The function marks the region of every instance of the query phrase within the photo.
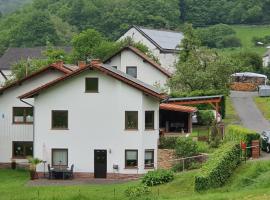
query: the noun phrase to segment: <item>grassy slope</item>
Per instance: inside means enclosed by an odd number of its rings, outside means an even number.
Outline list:
[[[224,50],[222,50],[222,52],[227,53],[235,53],[241,51],[245,49],[253,51],[258,53],[261,55],[262,55],[268,50],[264,47],[255,47],[251,41],[254,36],[261,37],[268,35],[270,35],[270,26],[261,26],[249,25],[251,26],[245,25],[233,25],[232,27],[236,32],[237,37],[241,39],[242,44],[242,48],[231,48]]]
[[[194,177],[198,171],[192,171],[178,174],[176,178],[172,183],[152,188],[152,192],[154,195],[149,199],[158,199],[162,200],[169,199],[204,200],[215,199],[215,200],[228,199],[236,200],[241,198],[246,199],[270,199],[270,161],[250,161],[243,165],[234,173],[234,175],[227,185],[222,188],[213,190],[198,194],[193,190],[194,184]],[[49,199],[66,200],[81,200],[109,199],[126,199],[124,195],[124,190],[129,186],[137,185],[137,182],[133,182],[124,184],[102,185],[67,186],[54,186],[32,187],[24,186],[28,178],[27,173],[22,171],[0,170],[0,199],[8,200],[11,199],[18,200],[25,199],[40,199],[45,200]],[[116,196],[114,197],[114,188],[116,192]]]
[[[225,125],[233,124],[237,124],[241,122],[240,121],[239,117],[236,112],[231,99],[232,98],[228,97],[226,99],[226,116],[224,120],[222,121],[226,124]]]
[[[254,97],[254,101],[259,109],[262,113],[266,119],[270,120],[270,97]]]

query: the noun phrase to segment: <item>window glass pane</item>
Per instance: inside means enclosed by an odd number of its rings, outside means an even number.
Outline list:
[[[68,163],[68,151],[65,149],[62,150],[58,149],[53,149],[52,152],[52,165],[56,166],[57,165],[66,165],[67,167]]]
[[[146,111],[145,114],[145,129],[154,129],[154,111]]]
[[[126,69],[126,73],[131,76],[135,78],[137,78],[137,67],[127,67]]]
[[[138,165],[138,159],[137,161],[138,155],[138,151],[136,150],[127,150],[126,153],[126,167],[137,167]]]
[[[22,107],[15,107],[17,108],[13,108],[13,117],[14,123],[23,123],[24,121],[24,108]]]
[[[145,153],[145,167],[154,167],[154,150],[146,150]]]
[[[136,111],[126,111],[125,116],[125,128],[128,129],[138,129],[138,112]]]
[[[86,86],[85,91],[88,92],[98,92],[98,78],[86,78],[85,81],[85,88]]]
[[[33,142],[13,142],[13,157],[24,157],[22,158],[29,156],[33,156]]]
[[[68,111],[52,111],[52,128],[68,128]]]
[[[115,66],[111,66],[116,69],[119,67]]]
[[[28,107],[30,108],[25,108],[25,119],[27,123],[32,123],[33,121],[33,108],[32,108]]]

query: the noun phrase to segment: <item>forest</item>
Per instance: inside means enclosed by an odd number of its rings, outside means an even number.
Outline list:
[[[69,45],[74,34],[90,28],[97,30],[110,40],[116,39],[133,24],[153,28],[181,30],[185,22],[191,23],[196,27],[203,27],[209,25],[224,23],[227,24],[264,24],[270,22],[270,0],[171,0],[75,0],[7,0],[0,0],[0,10],[2,13],[0,16],[0,56],[5,49],[12,46],[21,47],[42,46],[48,43],[55,45]],[[17,12],[11,12],[18,8]],[[20,8],[22,4],[26,5]]]

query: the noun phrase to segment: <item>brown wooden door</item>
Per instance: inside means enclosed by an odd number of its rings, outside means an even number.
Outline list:
[[[97,178],[106,178],[107,176],[107,150],[94,150],[94,177]]]

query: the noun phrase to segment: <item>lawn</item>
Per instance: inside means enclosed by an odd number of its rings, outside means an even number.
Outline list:
[[[196,170],[177,174],[175,180],[168,184],[152,188],[152,194],[148,199],[152,199],[163,200],[167,199],[174,200],[178,199],[189,200],[207,200],[212,199],[219,200],[232,199],[230,200],[243,199],[248,199],[261,200],[270,198],[270,161],[250,161],[245,164],[243,163],[236,171],[227,185],[219,189],[215,189],[201,193],[197,193],[193,191],[194,183],[194,177],[199,171]],[[106,200],[118,200],[127,199],[124,195],[124,191],[127,187],[137,185],[138,181],[123,184],[101,185],[62,186],[53,186],[31,187],[25,185],[28,180],[28,172],[22,171],[0,170],[0,200],[27,200],[36,199],[47,200],[51,199],[60,200]]]
[[[222,121],[226,124],[224,125],[235,124],[239,124],[240,122],[240,120],[238,115],[235,109],[232,101],[230,97],[227,97],[226,100],[226,115],[224,120]]]
[[[234,53],[242,51],[245,49],[259,53],[261,55],[262,55],[268,50],[264,47],[255,47],[251,40],[254,36],[261,37],[268,35],[270,35],[270,25],[232,25],[232,27],[236,32],[237,37],[240,39],[241,39],[242,45],[242,47],[240,48],[230,48],[222,50],[221,51],[225,53]]]
[[[270,97],[254,97],[254,101],[259,109],[262,113],[266,119],[270,120]]]

